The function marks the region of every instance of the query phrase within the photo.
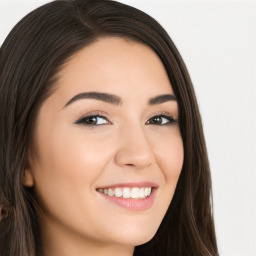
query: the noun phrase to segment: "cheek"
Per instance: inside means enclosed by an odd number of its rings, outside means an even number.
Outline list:
[[[83,183],[85,180],[85,175],[88,182],[97,177],[97,175],[103,168],[105,164],[106,151],[104,145],[104,140],[95,141],[95,137],[90,139],[90,136],[77,136],[71,133],[58,131],[59,132],[54,134],[52,131],[50,139],[48,135],[48,142],[43,140],[39,142],[41,146],[40,149],[40,165],[46,172],[50,170],[58,176],[58,178],[67,177],[79,180],[83,177]]]
[[[171,202],[182,168],[183,164],[184,156],[183,142],[179,131],[177,130],[172,136],[166,137],[165,142],[160,145],[157,149],[156,154],[157,164],[160,168],[162,173],[164,182],[167,185],[163,187],[164,191],[163,195],[164,195],[166,201]]]
[[[156,152],[157,160],[158,158],[157,163],[160,167],[167,182],[174,180],[177,180],[181,171],[183,163],[184,158],[184,154],[183,143],[180,133],[177,129],[171,136],[165,137],[165,140],[162,140],[163,144],[158,144]]]
[[[35,182],[35,188],[38,198],[39,203],[46,217],[53,216],[58,219],[66,226],[78,230],[82,227],[90,234],[94,233],[96,223],[95,218],[98,218],[95,212],[96,206],[94,200],[96,192],[94,186],[95,182],[102,173],[110,158],[106,143],[102,138],[95,139],[97,136],[87,136],[76,133],[71,133],[64,129],[60,130],[56,131],[47,132],[47,140],[44,139],[44,136],[40,136],[41,140],[37,141],[40,146],[40,153],[39,158],[33,167]],[[47,222],[43,217],[42,221]],[[90,219],[90,225],[87,224]]]
[[[60,205],[67,206],[70,204],[74,209],[83,205],[81,202],[86,201],[94,191],[93,186],[95,181],[104,169],[109,157],[104,145],[104,140],[95,141],[95,136],[86,136],[76,135],[80,133],[70,133],[64,128],[49,131],[45,130],[45,135],[47,132],[47,141],[41,132],[37,143],[40,145],[40,153],[36,162],[33,167],[35,180],[36,184],[35,188],[40,198],[41,203],[48,208],[55,211],[56,206],[56,202],[58,202],[58,208]]]

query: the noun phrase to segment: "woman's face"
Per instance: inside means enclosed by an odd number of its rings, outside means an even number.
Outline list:
[[[178,106],[165,69],[159,58],[148,46],[135,42],[129,42],[120,38],[108,37],[86,47],[69,59],[59,74],[56,90],[43,104],[38,114],[34,138],[37,157],[31,157],[29,167],[26,171],[24,185],[34,186],[42,213],[41,220],[43,240],[50,246],[71,246],[70,241],[87,245],[118,245],[135,246],[149,241],[155,234],[171,202],[183,163],[183,144],[178,123]]]

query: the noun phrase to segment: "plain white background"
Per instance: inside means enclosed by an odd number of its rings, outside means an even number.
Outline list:
[[[212,0],[197,1],[193,0],[121,0],[121,2],[129,4],[142,10],[154,17],[166,29],[181,53],[186,63],[194,84],[202,116],[212,174],[215,222],[220,255],[227,256],[251,256],[256,255],[256,135],[256,92],[255,88],[256,76],[256,2],[243,0],[239,1],[229,0],[216,1]],[[0,0],[0,46],[11,29],[23,16],[33,9],[49,1],[21,0]]]

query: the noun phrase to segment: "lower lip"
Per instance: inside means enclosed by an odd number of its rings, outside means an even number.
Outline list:
[[[142,199],[127,199],[120,197],[110,196],[100,192],[99,193],[106,199],[124,208],[132,210],[136,210],[140,211],[149,209],[153,204],[155,199],[156,189],[157,188],[153,188],[151,193],[150,196],[147,197]]]

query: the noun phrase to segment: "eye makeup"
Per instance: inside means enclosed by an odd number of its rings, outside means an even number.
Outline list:
[[[112,124],[106,116],[106,114],[101,111],[94,111],[92,112],[87,114],[81,117],[76,121],[75,120],[75,124],[79,125],[83,125],[92,128],[97,126],[106,125]],[[165,111],[156,114],[147,120],[146,125],[156,125],[161,126],[172,125],[178,122],[178,119],[176,119],[169,113]]]

